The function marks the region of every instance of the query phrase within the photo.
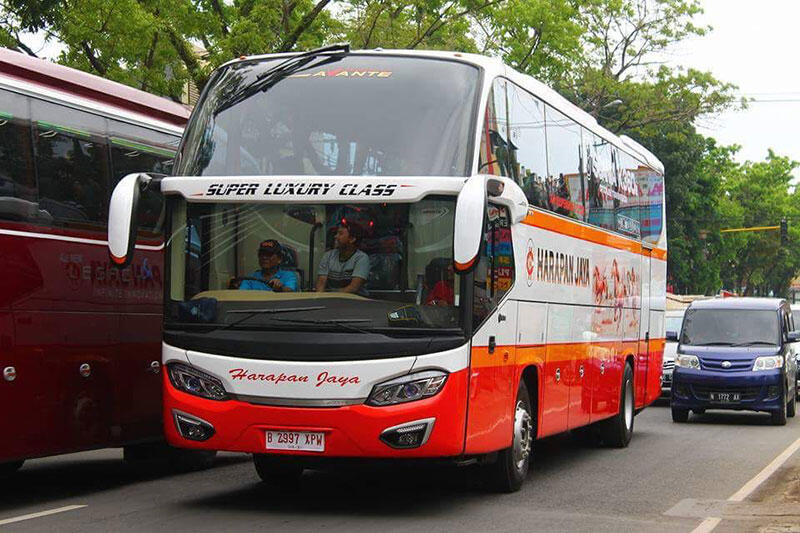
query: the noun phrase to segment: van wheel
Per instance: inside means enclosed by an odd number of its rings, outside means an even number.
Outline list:
[[[258,475],[263,482],[277,488],[293,488],[298,486],[301,477],[304,469],[302,465],[288,458],[264,454],[254,454],[253,458],[255,469]]]
[[[520,382],[517,395],[515,407],[512,443],[511,447],[500,451],[495,462],[483,467],[487,485],[494,491],[507,493],[516,492],[521,488],[529,470],[533,444],[536,434],[536,426],[527,389],[524,382]]]
[[[630,364],[625,364],[620,395],[620,408],[617,415],[600,423],[599,428],[601,437],[604,443],[608,446],[620,448],[627,447],[632,437],[634,422],[634,403],[633,372]]]
[[[0,477],[9,476],[14,473],[22,467],[24,460],[19,460],[21,461],[17,461],[2,463],[0,463]]]
[[[689,410],[680,408],[672,407],[671,412],[673,422],[678,423],[684,423],[688,421],[689,415]]]
[[[787,410],[788,402],[782,404],[782,406],[779,410],[771,412],[771,421],[773,425],[781,426],[786,425],[787,421]]]
[[[787,417],[791,418],[795,417],[796,411],[796,403],[797,399],[795,394],[792,394],[787,406],[786,413],[787,411]]]

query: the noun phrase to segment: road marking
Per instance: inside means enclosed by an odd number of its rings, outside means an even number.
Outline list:
[[[55,514],[79,509],[87,507],[87,505],[72,505],[63,507],[45,511],[0,520],[0,526],[23,521],[42,517]]]
[[[770,463],[729,498],[727,501],[738,502],[743,501],[786,462],[800,447],[800,438],[798,438],[782,452]],[[711,533],[722,520],[717,517],[708,517],[691,533]]]

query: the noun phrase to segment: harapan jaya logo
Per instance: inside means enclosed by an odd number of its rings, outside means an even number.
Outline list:
[[[317,374],[313,380],[309,376],[304,374],[268,373],[263,373],[253,372],[248,369],[237,368],[229,370],[230,377],[234,381],[255,381],[266,382],[275,384],[284,383],[314,383],[316,387],[335,385],[343,387],[350,384],[359,384],[360,380],[358,376],[348,376],[344,375],[340,376],[324,371]]]
[[[526,273],[529,287],[534,281],[564,285],[582,287],[590,287],[590,269],[588,257],[542,248],[536,248],[531,240],[529,240],[526,255]]]

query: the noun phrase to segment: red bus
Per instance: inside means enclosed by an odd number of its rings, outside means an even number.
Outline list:
[[[173,157],[190,112],[184,106],[114,82],[5,49],[0,49],[0,372],[0,471],[16,471],[25,459],[101,447],[122,446],[153,440],[161,436],[160,350],[163,271],[160,194],[146,193],[140,205],[137,261],[124,271],[110,268],[105,247],[109,195],[119,178],[136,170],[170,174]]]

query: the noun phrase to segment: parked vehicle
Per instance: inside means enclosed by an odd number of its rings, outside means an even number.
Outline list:
[[[670,395],[675,357],[676,353],[685,310],[669,310],[665,312],[665,319],[666,339],[662,363],[661,394],[661,399],[668,399]]]
[[[156,191],[145,192],[138,207],[137,260],[121,272],[110,265],[106,249],[107,217],[110,192],[120,178],[134,171],[169,173],[188,112],[182,105],[107,80],[6,49],[0,49],[0,371],[0,472],[17,470],[25,459],[101,447],[126,446],[162,439],[161,421],[160,355],[163,275],[162,198]]]
[[[664,329],[666,256],[662,164],[636,142],[615,136],[550,89],[490,58],[452,52],[356,51],[337,46],[311,52],[242,58],[215,71],[182,139],[175,176],[159,182],[167,200],[167,225],[164,348],[165,429],[172,444],[189,448],[253,452],[257,472],[265,481],[279,483],[296,478],[304,468],[329,458],[440,458],[483,463],[490,483],[500,491],[518,490],[525,478],[537,438],[593,424],[607,445],[625,447],[631,439],[635,412],[659,398]],[[137,192],[152,179],[132,174],[119,184],[112,198],[108,243],[113,260],[125,265],[132,258],[128,240]],[[281,278],[252,279],[280,268]]]
[[[800,326],[800,304],[791,304],[792,316],[792,320],[795,330]],[[798,350],[796,357],[796,361],[798,364],[798,371],[796,380],[798,387],[797,386],[798,397],[800,397],[800,350]]]
[[[800,337],[800,332],[794,332],[790,307],[786,301],[778,299],[746,298],[729,298],[693,302],[686,311],[675,361],[671,399],[672,417],[675,422],[686,422],[690,411],[701,413],[708,409],[728,409],[762,411],[771,413],[773,424],[784,425],[787,418],[795,416],[796,402],[796,343]]]

